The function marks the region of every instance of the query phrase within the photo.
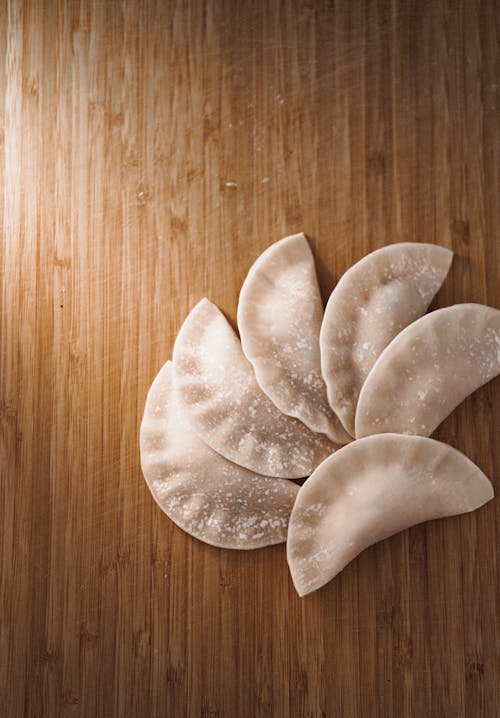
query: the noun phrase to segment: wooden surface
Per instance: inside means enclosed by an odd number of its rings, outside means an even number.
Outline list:
[[[183,316],[206,294],[234,321],[239,287],[257,253],[285,234],[303,230],[311,237],[325,299],[344,269],[371,249],[400,240],[438,242],[456,251],[453,269],[434,306],[470,300],[500,307],[500,7],[496,1],[283,0],[0,1],[2,246],[0,351],[1,547],[0,716],[46,717],[299,718],[333,717],[498,718],[500,711],[499,547],[500,503],[498,498],[474,514],[418,526],[367,550],[326,588],[302,600],[294,593],[282,546],[248,553],[216,550],[178,531],[154,504],[139,469],[138,430],[147,389],[158,368],[168,357]],[[500,491],[500,384],[497,380],[472,396],[442,425],[437,434],[476,461]]]

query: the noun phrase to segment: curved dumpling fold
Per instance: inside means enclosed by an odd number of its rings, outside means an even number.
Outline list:
[[[240,341],[220,310],[207,299],[203,299],[191,311],[181,328],[174,346],[173,357],[175,384],[180,403],[199,437],[213,449],[230,460],[253,471],[269,476],[288,478],[299,478],[309,475],[319,463],[337,448],[323,434],[315,434],[299,421],[283,414],[260,389],[251,365],[243,353]]]
[[[356,416],[356,437],[385,432],[394,432],[429,436],[461,401],[500,372],[500,311],[484,305],[467,303],[439,309],[419,319],[405,329],[388,345],[373,367],[360,393]]]
[[[163,511],[183,530],[206,543],[223,548],[250,549],[283,542],[286,538],[288,519],[299,487],[291,481],[260,476],[230,462],[215,452],[196,437],[176,399],[172,378],[172,364],[168,361],[158,373],[148,393],[140,434],[141,466],[152,495]]]
[[[318,285],[313,256],[305,235],[301,233],[287,237],[273,244],[262,253],[251,267],[240,291],[237,319],[243,351],[253,366],[259,386],[281,411],[300,420],[313,431],[326,434],[334,443],[348,443],[351,439],[330,407],[321,370],[319,336],[323,314],[323,307]]]
[[[397,243],[379,249],[369,254],[352,266],[341,278],[332,293],[326,307],[320,334],[321,364],[323,375],[327,386],[329,403],[349,433],[355,437],[354,423],[357,400],[364,381],[380,353],[401,330],[424,313],[447,275],[453,256],[450,250],[433,244],[413,243]]]
[[[494,496],[491,483],[475,464],[454,448],[428,438],[390,434],[382,434],[358,440],[341,449],[322,463],[300,489],[290,518],[287,543],[287,557],[293,581],[299,595],[303,596],[323,586],[342,570],[352,559],[367,547],[395,533],[420,522],[471,511],[481,506]]]

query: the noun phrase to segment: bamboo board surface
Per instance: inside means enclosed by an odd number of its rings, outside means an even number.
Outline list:
[[[170,352],[181,322],[194,303],[206,294],[235,321],[238,292],[250,264],[268,244],[303,229],[311,239],[325,300],[340,275],[366,252],[393,241],[432,241],[452,248],[456,254],[451,272],[433,306],[472,300],[500,307],[500,8],[494,0],[347,1],[152,0],[66,1],[5,0],[0,3],[0,173],[2,193],[0,367],[1,576],[0,609],[0,714],[7,718],[145,716],[243,718],[333,717],[497,718],[500,714],[499,538],[500,504],[498,498],[473,514],[417,526],[368,549],[323,590],[299,600],[288,575],[284,545],[248,553],[218,550],[185,536],[156,507],[140,474],[138,432],[147,388]],[[474,394],[443,423],[436,436],[468,454],[500,488],[500,384],[497,380]]]

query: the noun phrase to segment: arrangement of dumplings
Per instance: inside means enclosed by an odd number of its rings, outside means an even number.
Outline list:
[[[424,314],[449,272],[453,252],[434,244],[398,243],[376,250],[351,267],[339,281],[323,310],[312,253],[305,235],[299,233],[274,243],[253,263],[241,289],[237,314],[239,338],[220,310],[207,299],[200,300],[185,320],[174,343],[173,358],[162,367],[149,390],[140,432],[141,467],[149,489],[161,509],[184,531],[215,547],[249,550],[287,541],[287,559],[295,588],[301,597],[322,587],[368,546],[417,523],[476,510],[494,496],[491,483],[476,465],[454,448],[427,437],[465,397],[500,373],[500,310],[467,302]],[[306,478],[301,487],[292,480]]]

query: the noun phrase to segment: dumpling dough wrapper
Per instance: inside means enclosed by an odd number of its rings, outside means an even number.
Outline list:
[[[222,548],[253,549],[285,541],[289,516],[299,487],[290,481],[262,476],[236,465],[219,455],[197,438],[177,401],[172,380],[172,364],[168,361],[158,373],[148,393],[140,434],[141,466],[147,483],[154,499],[171,520],[188,533],[206,543]]]

